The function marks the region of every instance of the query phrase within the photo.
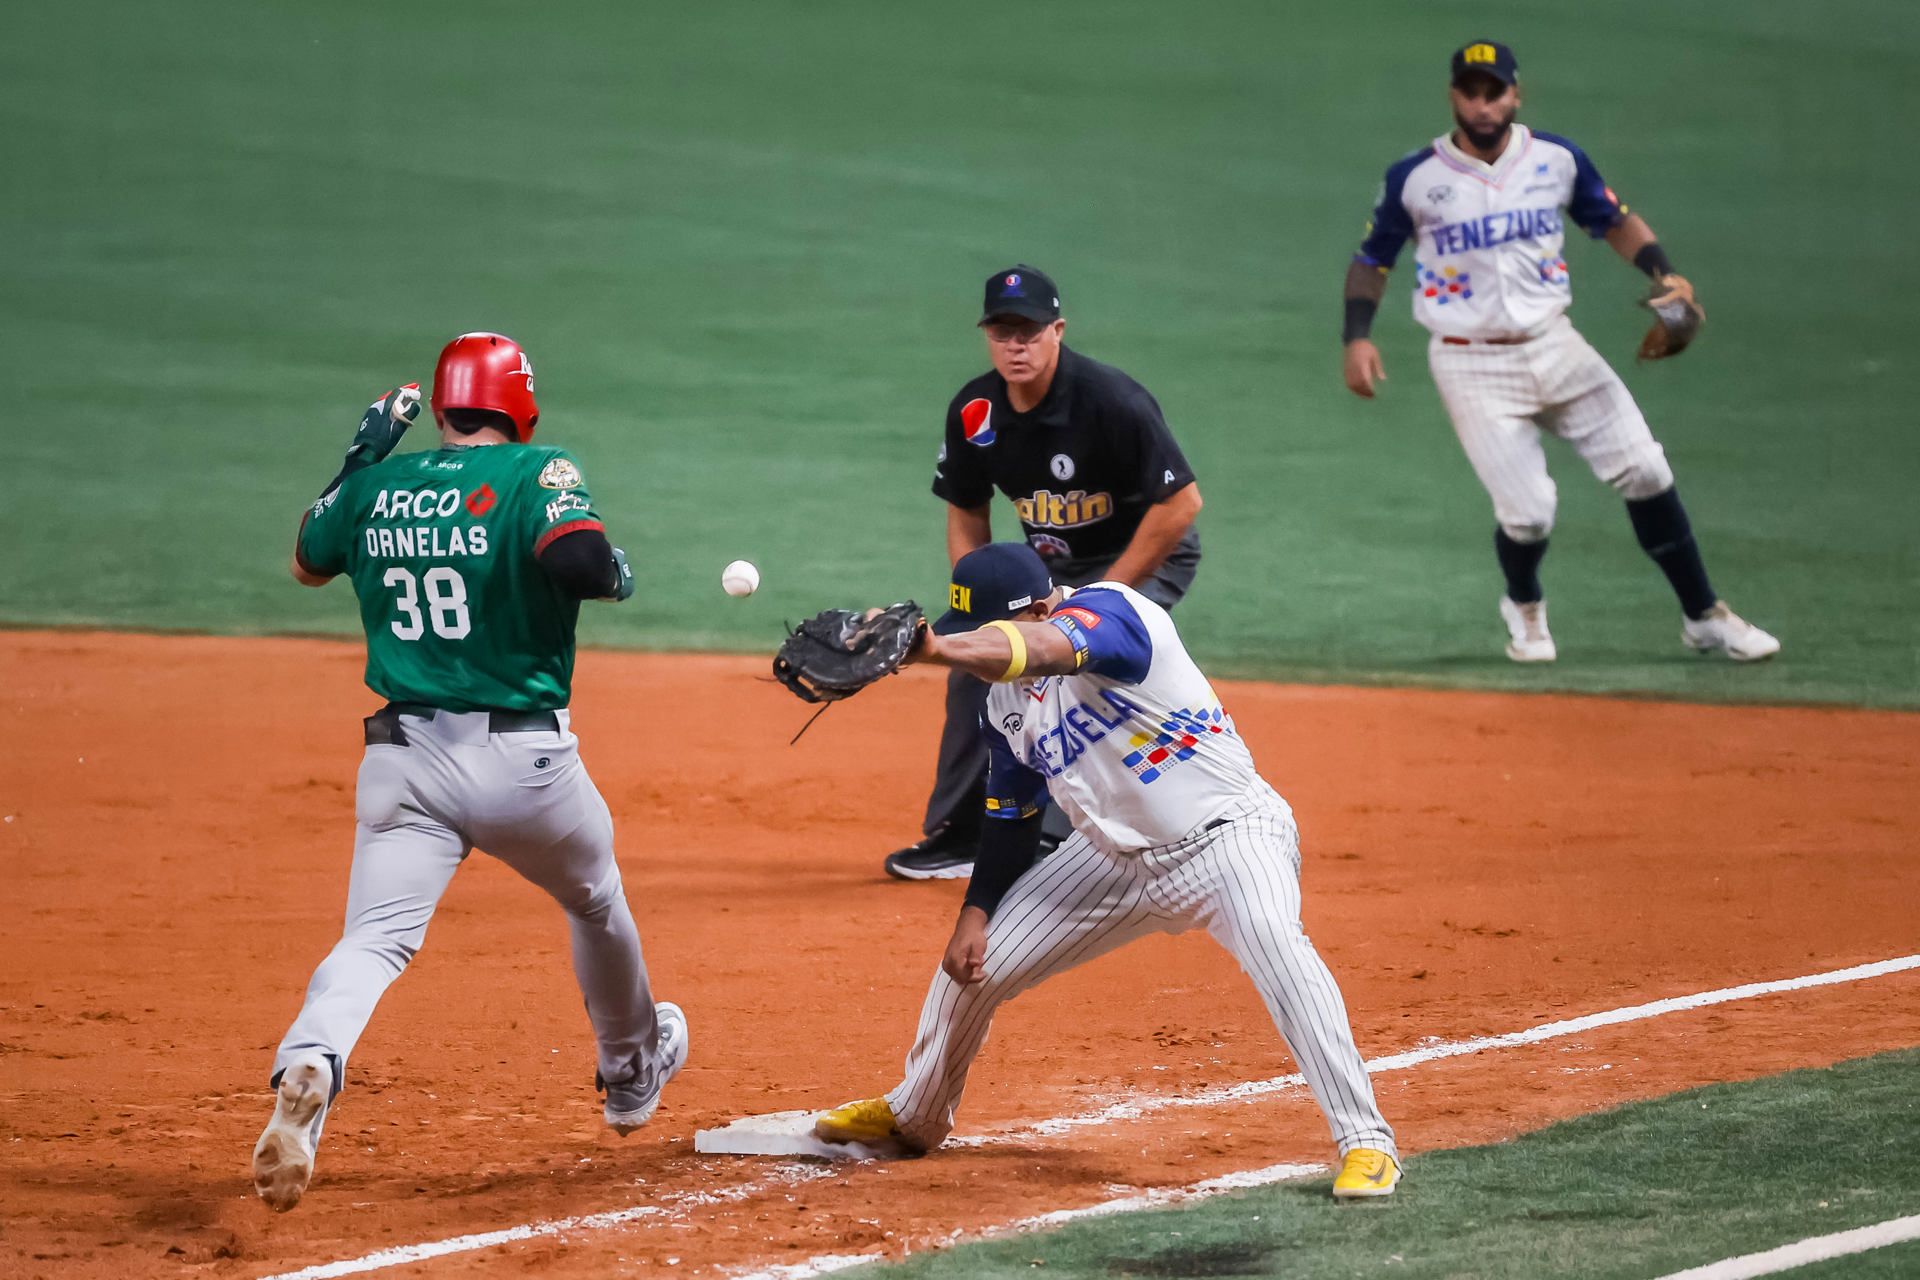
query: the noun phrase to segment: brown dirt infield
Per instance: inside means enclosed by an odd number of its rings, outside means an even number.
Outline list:
[[[0,635],[0,859],[9,900],[0,982],[0,1270],[11,1276],[260,1276],[406,1244],[639,1205],[664,1210],[629,1223],[406,1265],[380,1274],[659,1275],[881,1247],[895,1253],[1024,1216],[1243,1169],[1330,1157],[1319,1113],[1300,1094],[944,1151],[922,1160],[826,1170],[692,1154],[693,1131],[754,1112],[830,1105],[892,1084],[961,889],[886,881],[879,856],[912,834],[931,767],[939,677],[914,671],[830,712],[796,748],[786,743],[807,712],[744,658],[582,654],[574,724],[618,824],[622,861],[659,993],[690,1011],[694,1054],[652,1124],[623,1142],[599,1125],[589,1045],[557,908],[496,863],[476,856],[455,880],[421,954],[377,1012],[328,1127],[314,1189],[294,1213],[276,1217],[251,1196],[247,1157],[270,1103],[263,1083],[273,1046],[340,925],[364,691],[357,643],[18,632]],[[1294,804],[1304,829],[1306,920],[1344,990],[1368,1056],[1716,987],[1813,972],[1920,951],[1913,796],[1920,793],[1920,717],[1891,713],[1233,684],[1220,688],[1265,773]],[[1920,978],[1911,973],[1632,1023],[1546,1045],[1475,1055],[1378,1078],[1383,1103],[1409,1151],[1497,1138],[1622,1100],[1920,1043]],[[992,1135],[1119,1097],[1278,1076],[1292,1069],[1248,982],[1198,933],[1143,942],[1054,981],[1007,1007],[975,1073],[959,1132]]]

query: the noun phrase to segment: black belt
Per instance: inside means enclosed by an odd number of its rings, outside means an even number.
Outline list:
[[[1222,817],[1211,821],[1202,828],[1203,831],[1210,831],[1229,824],[1232,820],[1232,818]]]
[[[391,702],[364,720],[366,745],[385,745],[406,746],[410,744],[399,720],[403,714],[431,719],[440,709],[427,704],[408,702]],[[517,711],[496,709],[487,711],[490,734],[543,731],[556,733],[561,730],[556,711]]]

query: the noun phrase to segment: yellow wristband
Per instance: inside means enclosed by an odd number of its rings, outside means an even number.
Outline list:
[[[996,620],[985,625],[1002,631],[1007,637],[1011,645],[1012,653],[1007,669],[995,682],[1000,683],[1009,682],[1019,678],[1026,668],[1027,660],[1027,651],[1025,642],[1016,625],[1010,621]]]

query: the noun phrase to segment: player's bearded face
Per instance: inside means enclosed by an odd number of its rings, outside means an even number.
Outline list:
[[[1520,103],[1518,86],[1508,85],[1491,76],[1472,75],[1452,87],[1450,93],[1456,123],[1473,147],[1484,150],[1492,148],[1500,142],[1515,119]]]

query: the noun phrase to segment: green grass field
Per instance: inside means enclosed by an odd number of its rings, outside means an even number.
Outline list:
[[[590,610],[583,637],[609,645],[770,650],[784,619],[824,606],[942,591],[942,507],[926,490],[946,399],[986,361],[971,324],[985,273],[1024,257],[1062,281],[1074,345],[1132,371],[1158,395],[1201,476],[1207,558],[1181,627],[1217,674],[1920,706],[1920,530],[1910,355],[1920,337],[1914,117],[1920,98],[1920,10],[1907,3],[1741,3],[1025,4],[247,4],[192,0],[161,8],[77,1],[21,11],[0,48],[6,182],[0,189],[0,342],[8,356],[7,464],[0,485],[0,620],[240,632],[355,629],[348,589],[300,590],[283,573],[292,522],[332,471],[362,406],[396,381],[427,378],[440,344],[473,327],[510,331],[535,354],[545,440],[572,446],[644,581],[636,602]],[[1553,454],[1564,500],[1547,578],[1563,659],[1549,670],[1517,669],[1500,657],[1490,512],[1439,408],[1399,280],[1378,328],[1392,381],[1371,405],[1339,385],[1339,282],[1386,163],[1445,128],[1445,54],[1483,32],[1515,44],[1530,89],[1524,119],[1579,139],[1700,287],[1711,325],[1682,361],[1635,370],[1638,275],[1585,240],[1572,246],[1577,323],[1620,364],[1673,459],[1719,588],[1787,644],[1769,668],[1737,671],[1681,652],[1676,608],[1613,498],[1563,449]],[[758,561],[768,585],[744,604],[719,594],[718,568],[736,555]]]
[[[1344,1205],[1330,1199],[1330,1177],[1235,1193],[1190,1207],[1090,1220],[1051,1233],[970,1245],[848,1274],[872,1280],[943,1280],[947,1277],[1300,1277],[1561,1277],[1570,1280],[1636,1280],[1920,1212],[1920,1051],[1907,1050],[1740,1084],[1708,1087],[1565,1122],[1507,1143],[1429,1153],[1411,1160],[1401,1189],[1390,1199]],[[1913,1275],[1920,1247],[1900,1245],[1790,1273],[1797,1279]]]

